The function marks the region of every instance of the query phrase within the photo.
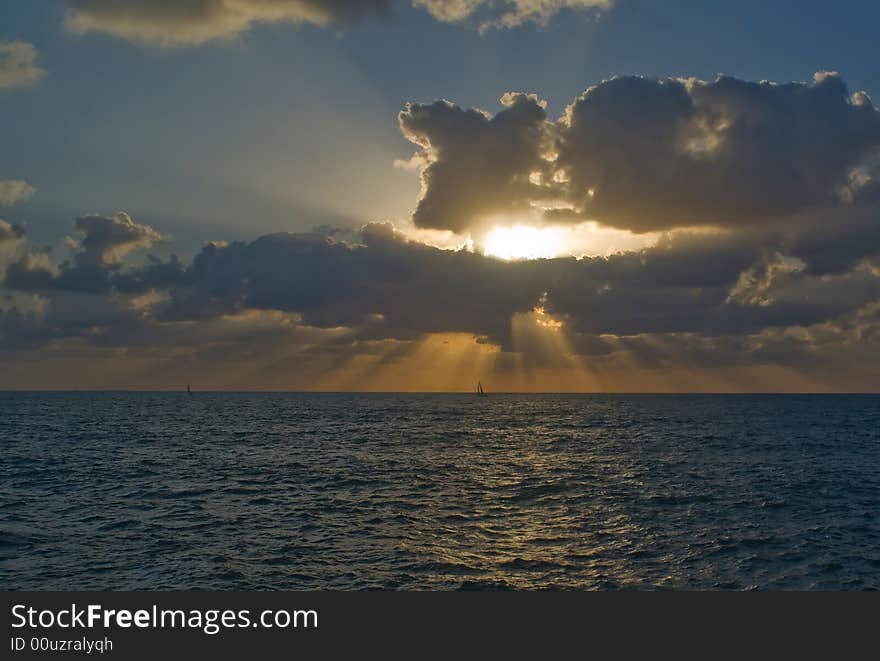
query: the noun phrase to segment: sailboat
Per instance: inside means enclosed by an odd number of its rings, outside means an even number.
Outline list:
[[[192,391],[190,385],[191,384],[187,384],[187,393],[190,395],[192,395]]]
[[[477,393],[478,397],[488,397],[487,393],[483,390],[482,386],[480,381],[478,381],[477,389]]]

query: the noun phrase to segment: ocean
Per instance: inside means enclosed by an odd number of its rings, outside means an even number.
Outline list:
[[[0,589],[242,589],[362,589],[447,590],[470,589],[785,589],[859,590],[880,589],[880,396],[816,395],[493,395],[483,399],[467,394],[133,393],[6,393],[0,394]]]

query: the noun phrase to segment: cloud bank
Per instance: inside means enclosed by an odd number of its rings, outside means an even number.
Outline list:
[[[464,250],[443,250],[408,240],[385,223],[367,225],[358,244],[344,243],[322,234],[269,234],[249,243],[207,244],[188,264],[174,257],[125,268],[106,251],[149,244],[150,230],[133,222],[122,237],[108,239],[103,231],[81,225],[86,234],[72,259],[55,266],[46,253],[25,252],[6,269],[5,288],[45,302],[40,312],[29,312],[16,306],[3,312],[2,345],[6,351],[36,350],[75,341],[103,350],[124,350],[126,355],[213,350],[217,362],[227,360],[216,335],[219,325],[240,324],[235,347],[248,342],[246,329],[251,322],[267,333],[266,319],[276,319],[275,350],[297,346],[295,337],[310,339],[299,347],[307,356],[368,353],[377,342],[407,347],[435,334],[466,334],[509,355],[525,356],[532,366],[549,368],[568,360],[613,361],[623,356],[649,366],[690,365],[691,369],[757,365],[813,369],[840,353],[858,357],[862,367],[880,339],[880,242],[875,229],[871,244],[853,252],[838,244],[837,250],[850,253],[851,269],[817,276],[806,251],[801,258],[783,254],[786,238],[752,234],[678,234],[651,248],[602,258],[567,258],[506,262]],[[565,338],[565,353],[547,352],[540,335],[549,331]],[[253,335],[250,342],[264,342],[263,335]],[[872,208],[875,228],[878,209]]]

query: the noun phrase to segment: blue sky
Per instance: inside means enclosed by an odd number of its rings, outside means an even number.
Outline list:
[[[393,160],[410,156],[413,147],[400,136],[395,116],[406,102],[447,98],[461,105],[498,110],[498,98],[508,90],[535,92],[548,101],[552,117],[589,85],[614,75],[691,76],[709,79],[722,72],[751,80],[808,80],[817,69],[839,70],[852,89],[880,90],[880,65],[876,55],[876,27],[880,22],[880,7],[871,2],[776,1],[723,3],[693,1],[624,0],[598,18],[565,10],[546,25],[480,33],[472,27],[439,23],[420,10],[400,5],[391,18],[370,20],[343,29],[281,24],[259,25],[233,41],[170,49],[150,48],[100,34],[75,35],[64,29],[61,3],[14,0],[0,7],[1,36],[33,42],[47,75],[35,87],[0,92],[0,122],[7,128],[0,158],[0,178],[24,178],[39,190],[30,200],[3,211],[7,220],[26,222],[33,238],[49,241],[68,228],[74,215],[124,211],[178,238],[179,248],[194,249],[203,239],[252,238],[266,231],[307,229],[318,224],[357,225],[372,219],[399,219],[411,209],[419,187],[416,175],[393,168]]]

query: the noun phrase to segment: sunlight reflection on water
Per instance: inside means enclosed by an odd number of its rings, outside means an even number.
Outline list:
[[[26,589],[168,588],[277,589],[350,588],[429,589],[486,588],[878,588],[880,577],[880,398],[869,396],[646,396],[496,395],[482,401],[470,395],[217,394],[24,394],[0,393],[4,453],[0,473],[0,576],[3,586]]]

